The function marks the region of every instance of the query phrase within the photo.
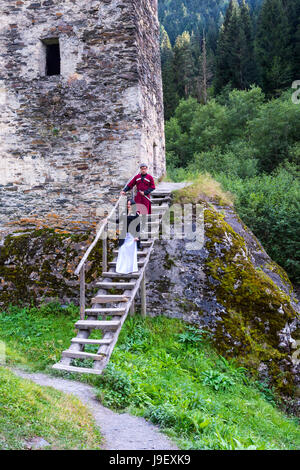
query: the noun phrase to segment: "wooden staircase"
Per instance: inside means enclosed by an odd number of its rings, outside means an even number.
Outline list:
[[[72,339],[69,349],[63,351],[61,360],[52,367],[62,371],[100,375],[108,363],[119,336],[120,332],[128,314],[134,312],[134,300],[139,288],[141,291],[142,314],[146,316],[146,305],[145,272],[155,241],[158,236],[159,224],[159,219],[168,209],[171,198],[171,190],[160,190],[159,188],[152,192],[152,214],[145,217],[147,226],[141,233],[141,251],[138,251],[138,272],[125,275],[115,272],[118,250],[114,250],[115,259],[109,263],[105,262],[101,280],[97,284],[99,290],[92,300],[92,306],[88,308],[81,302],[81,318],[75,325],[78,332],[76,337]],[[84,262],[78,269],[81,275],[81,293],[84,292]],[[109,294],[111,290],[121,292],[117,294]],[[87,253],[86,259],[91,250],[91,246]],[[99,239],[97,235],[95,242]]]

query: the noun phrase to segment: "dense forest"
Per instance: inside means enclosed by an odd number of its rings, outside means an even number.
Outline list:
[[[299,173],[300,141],[300,106],[298,100],[292,99],[292,84],[300,79],[300,0],[218,0],[214,1],[196,0],[159,0],[159,9],[161,28],[161,53],[165,111],[168,172],[173,179],[180,180],[207,172],[222,184],[223,188],[233,193],[236,207],[246,224],[250,226],[275,261],[285,268],[294,282],[300,282],[299,216],[300,200]]]

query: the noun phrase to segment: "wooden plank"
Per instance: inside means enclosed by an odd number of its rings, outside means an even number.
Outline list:
[[[130,299],[126,296],[122,295],[100,295],[98,296],[93,298],[91,302],[92,302],[92,304],[102,303],[121,302],[126,302]]]
[[[111,333],[107,332],[103,338],[109,337],[109,339],[112,339],[112,343],[107,348],[104,346],[101,347],[98,352],[104,351],[108,354],[104,362],[102,369],[103,370],[109,361],[110,358],[113,351],[123,325],[126,319],[129,312],[130,307],[130,303],[127,303],[126,308],[125,314],[121,318],[119,326],[111,337]],[[135,287],[131,293],[131,298],[134,299],[137,291],[139,289],[141,281],[151,254],[155,240],[153,240],[149,250],[148,249],[148,254],[145,263],[140,272],[140,275],[136,283]],[[95,364],[96,371],[98,366],[96,362]]]
[[[118,264],[117,263],[116,261],[111,261],[113,262],[109,262],[108,265],[112,267],[114,267]],[[138,261],[138,266],[142,266],[144,265],[144,261],[142,260],[140,261]],[[122,276],[122,275],[123,274],[119,275]]]
[[[80,272],[80,318],[83,320],[85,317],[85,265],[84,263]]]
[[[141,282],[141,311],[142,317],[146,317],[146,291],[145,278],[145,274],[144,272]]]
[[[52,366],[53,369],[60,370],[72,373],[73,372],[80,373],[97,375],[101,375],[103,369],[96,369],[80,367],[65,365],[66,364],[57,363]]]
[[[62,352],[62,356],[77,359],[90,359],[99,361],[103,360],[103,357],[107,355],[104,353],[98,354],[100,355],[86,352],[78,352],[66,350]]]
[[[107,223],[105,226],[104,232],[105,236],[103,237],[102,244],[102,269],[103,271],[107,271]]]
[[[166,197],[158,197],[156,198],[152,198],[152,201],[151,199],[152,204],[155,203],[157,203],[166,202],[170,200],[170,198]]]
[[[75,328],[82,329],[113,329],[118,327],[120,323],[120,321],[108,321],[102,320],[104,321],[94,320],[81,320],[77,322],[76,321]]]
[[[135,312],[135,300],[133,299],[131,303],[130,310],[130,315],[133,316]]]
[[[125,311],[125,306],[123,307],[108,307],[102,308],[98,307],[94,307],[90,309],[86,309],[85,311],[89,314],[100,313],[110,313],[114,314],[114,313],[118,314]]]
[[[114,272],[103,272],[102,275],[103,278],[113,278],[128,279],[135,278],[133,279],[139,278],[140,274],[139,272],[127,274],[123,274]],[[150,244],[152,243],[151,241]]]
[[[120,316],[124,314],[125,312],[125,308],[118,308],[112,309],[114,308],[108,309],[103,309],[95,308],[93,309],[86,309],[86,311],[90,316],[92,315],[96,316],[101,315],[108,315],[112,316],[115,315]]]
[[[140,256],[146,256],[147,254],[147,252],[139,251],[137,251],[137,255]],[[119,251],[120,250],[113,250],[113,254],[118,255]]]
[[[106,282],[102,281],[104,282],[97,282],[96,285],[101,288],[106,289],[116,288],[119,289],[130,289],[134,288],[135,284],[135,282]]]
[[[110,344],[111,342],[111,340],[107,339],[98,339],[100,340],[92,339],[87,339],[79,338],[75,337],[77,338],[72,338],[71,341],[73,343],[91,345],[101,345]]]

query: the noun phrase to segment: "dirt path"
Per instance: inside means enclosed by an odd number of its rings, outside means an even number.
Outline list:
[[[108,450],[174,450],[178,449],[168,438],[161,433],[157,427],[149,423],[143,418],[132,416],[126,413],[118,414],[102,406],[95,398],[93,387],[83,383],[60,378],[53,377],[42,373],[31,373],[18,369],[13,369],[14,373],[23,378],[28,379],[42,386],[50,386],[65,393],[75,395],[85,404],[89,407],[101,432],[105,439],[104,448]]]

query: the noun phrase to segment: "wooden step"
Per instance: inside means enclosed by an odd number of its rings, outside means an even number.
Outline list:
[[[152,245],[152,241],[150,240],[148,241],[141,241],[141,245],[145,247],[150,247]]]
[[[101,375],[102,373],[102,369],[98,369],[79,367],[66,365],[61,363],[57,363],[52,366],[53,369],[64,371],[72,373],[72,372],[90,374],[97,375]]]
[[[114,288],[119,289],[132,289],[135,287],[135,283],[133,282],[97,282],[96,285],[101,288],[106,289],[110,289]]]
[[[171,196],[172,194],[172,192],[170,191],[158,190],[154,190],[151,194],[151,196]]]
[[[94,320],[80,320],[76,322],[75,327],[75,328],[80,329],[115,329],[120,325],[120,321],[110,320],[112,321],[108,321],[102,320],[104,321]]]
[[[146,252],[141,251],[137,251],[137,255],[140,256],[147,256],[148,253]],[[113,250],[113,254],[118,255],[119,251],[120,250]]]
[[[122,295],[98,295],[92,299],[92,304],[102,303],[121,302],[126,302],[130,299],[126,296]]]
[[[150,239],[155,235],[157,235],[159,231],[158,230],[154,230],[150,232],[142,232],[141,234],[141,238],[145,238]]]
[[[131,279],[135,279],[139,278],[140,274],[139,272],[132,273],[128,274],[124,274],[113,272],[103,272],[102,275],[103,278],[110,278]],[[142,241],[141,243],[143,243]],[[146,243],[148,243],[147,241]]]
[[[76,359],[90,359],[99,361],[104,359],[103,358],[107,355],[105,353],[97,354],[89,353],[85,352],[81,352],[75,351],[66,350],[62,352],[62,356],[65,357]]]
[[[124,314],[126,309],[124,308],[106,308],[102,309],[98,308],[93,308],[91,309],[86,309],[85,312],[86,313],[89,315],[97,316],[101,315],[105,315],[114,316],[114,315],[121,316]]]
[[[77,338],[73,338],[71,341],[72,343],[90,345],[109,345],[112,341],[112,339],[91,339]]]
[[[111,261],[113,262],[109,262],[108,265],[111,267],[116,267],[117,263],[116,261]],[[138,261],[138,266],[142,266],[144,265],[144,261]],[[122,274],[121,275],[122,277]]]
[[[159,203],[166,202],[170,201],[170,198],[168,197],[158,197],[154,198],[154,196],[151,201],[153,205],[153,203]]]

